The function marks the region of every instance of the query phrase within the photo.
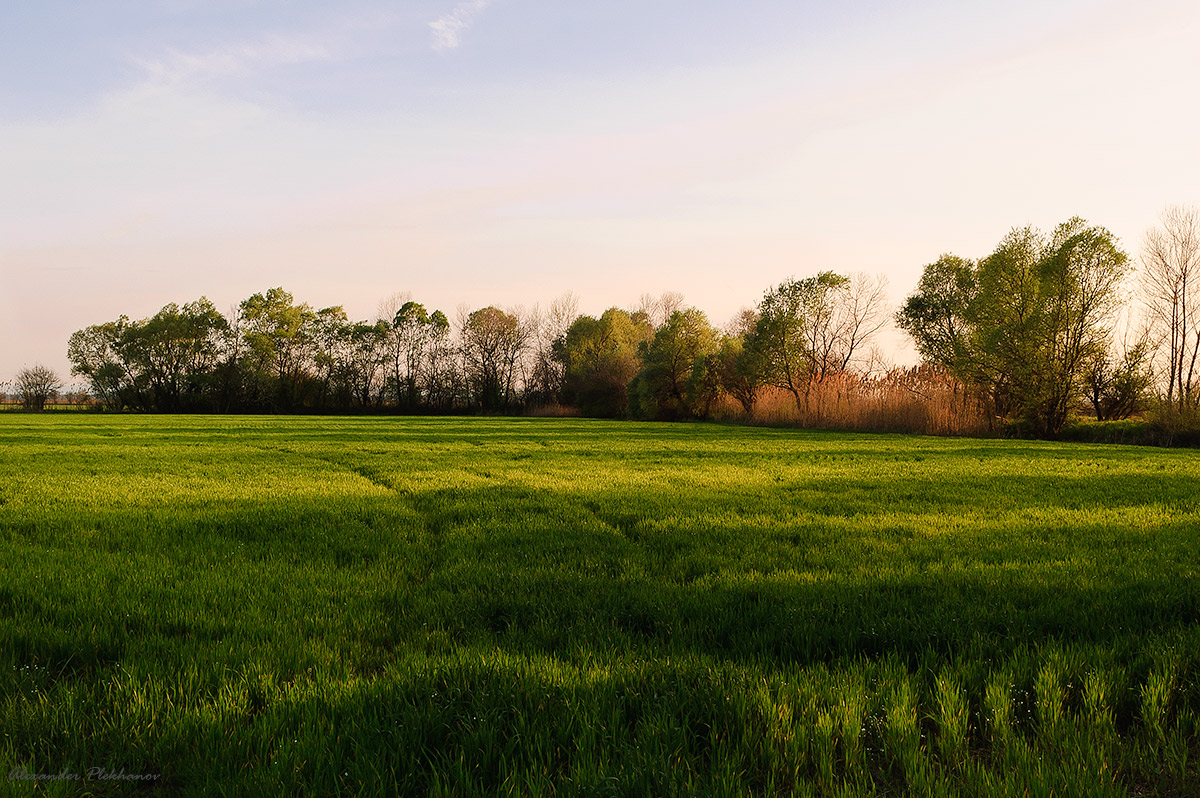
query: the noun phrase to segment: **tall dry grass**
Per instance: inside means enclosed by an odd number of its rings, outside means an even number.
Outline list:
[[[933,367],[924,365],[910,368],[895,368],[879,375],[837,374],[813,385],[799,403],[790,391],[770,387],[762,392],[749,415],[739,414],[751,423],[789,425],[811,428],[946,435],[982,435],[993,431],[993,420],[985,405],[958,380]],[[736,416],[740,412],[729,406],[725,411]]]

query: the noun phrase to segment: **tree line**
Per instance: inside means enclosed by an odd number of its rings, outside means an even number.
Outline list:
[[[120,318],[77,331],[67,343],[73,374],[85,377],[96,402],[112,410],[235,412],[370,411],[406,413],[576,411],[588,416],[694,420],[738,413],[752,418],[764,397],[785,398],[800,421],[820,425],[833,400],[890,386],[919,398],[930,384],[951,385],[960,405],[995,423],[1015,424],[1035,434],[1056,435],[1081,408],[1103,420],[1129,417],[1160,395],[1161,406],[1193,414],[1200,402],[1200,222],[1195,209],[1174,208],[1145,236],[1136,280],[1133,260],[1109,231],[1074,217],[1047,234],[1029,227],[1011,230],[990,254],[975,261],[947,253],[925,267],[917,287],[894,314],[888,307],[883,279],[825,271],[769,287],[755,307],[745,309],[722,330],[676,293],[643,297],[637,308],[610,308],[597,316],[579,314],[574,296],[566,295],[544,309],[461,308],[453,319],[406,297],[388,300],[373,320],[351,320],[341,305],[315,309],[279,287],[255,294],[223,314],[205,297],[183,305],[169,304],[149,319]],[[912,338],[925,364],[908,374],[880,375],[872,343],[891,318]]]
[[[882,281],[823,272],[812,278],[787,281],[768,291],[758,309],[743,311],[729,331],[717,330],[700,309],[684,306],[681,295],[644,296],[636,309],[611,308],[596,317],[577,313],[576,299],[569,294],[542,310],[503,309],[493,306],[458,313],[453,324],[445,313],[407,299],[372,320],[350,320],[342,306],[313,309],[280,287],[252,295],[224,315],[205,297],[183,305],[168,304],[152,317],[135,321],[125,316],[75,332],[67,345],[73,374],[87,379],[94,398],[105,408],[151,411],[267,412],[385,410],[405,412],[510,412],[539,407],[566,406],[594,416],[675,419],[709,417],[722,397],[732,397],[749,411],[764,386],[778,386],[791,392],[800,406],[808,400],[813,385],[846,368],[887,319]]]

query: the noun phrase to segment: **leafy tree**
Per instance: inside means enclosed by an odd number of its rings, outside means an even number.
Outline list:
[[[386,322],[381,320],[373,323],[362,321],[346,326],[344,333],[347,354],[344,372],[344,377],[354,403],[362,407],[380,406],[383,402],[384,388],[383,374],[388,358],[388,341],[391,330]]]
[[[1107,356],[1112,334],[1110,323],[1119,301],[1119,288],[1128,271],[1128,258],[1108,229],[1092,226],[1076,216],[1055,230],[1041,268],[1044,343],[1046,353],[1041,359],[1047,367],[1036,383],[1036,393],[1026,403],[1026,416],[1032,416],[1039,430],[1048,434],[1057,434],[1066,423],[1069,413],[1081,394],[1087,369],[1097,358]]]
[[[715,365],[712,361],[718,350],[717,335],[703,312],[695,308],[674,311],[656,332],[651,340],[640,345],[642,367],[631,385],[631,400],[636,400],[635,410],[643,417],[667,419],[705,417],[717,397],[719,383],[715,378]]]
[[[72,334],[68,342],[67,356],[72,364],[72,375],[88,377],[91,393],[107,408],[120,411],[127,403],[127,398],[136,381],[123,350],[124,335],[129,323],[128,317],[121,316],[118,320],[90,326]]]
[[[618,308],[609,308],[599,319],[589,316],[582,316],[574,320],[565,334],[554,345],[554,356],[563,368],[563,398],[567,403],[576,405],[585,416],[616,417],[626,414],[628,407],[627,386],[637,373],[640,365],[637,347],[650,336],[650,325],[646,320],[635,321],[631,314]]]
[[[119,345],[130,371],[143,377],[150,393],[150,401],[155,409],[169,412],[184,409],[185,404],[195,405],[201,401],[205,383],[216,363],[220,352],[221,336],[228,326],[226,319],[206,297],[181,307],[171,302],[151,318],[124,326]]]
[[[975,262],[950,254],[944,254],[935,262],[925,267],[915,292],[909,297],[896,316],[897,325],[911,336],[924,362],[942,367],[953,373],[958,373],[967,368],[971,358],[971,336],[973,329],[968,317],[970,308],[978,292],[978,276]]]
[[[392,372],[397,404],[411,410],[416,408],[420,402],[419,384],[427,347],[432,330],[429,316],[425,307],[420,303],[408,300],[397,311],[391,321],[392,361]]]
[[[824,270],[813,277],[787,281],[768,291],[759,305],[757,322],[752,335],[747,337],[746,346],[753,348],[761,363],[766,382],[791,392],[800,410],[809,413],[812,390],[832,376],[847,370],[864,345],[876,334],[886,320],[883,311],[885,294],[882,280],[863,277],[852,278]]]
[[[312,360],[319,386],[318,405],[323,406],[331,400],[337,406],[346,407],[351,403],[353,392],[348,375],[350,355],[349,343],[351,323],[342,305],[319,309],[311,322],[312,350]]]
[[[243,337],[247,350],[247,358],[260,380],[270,384],[273,404],[283,409],[292,409],[299,404],[302,384],[310,375],[309,368],[313,354],[315,314],[307,304],[295,304],[292,295],[278,286],[263,293],[256,293],[240,304]]]
[[[761,359],[767,383],[791,392],[799,407],[803,408],[814,370],[814,356],[808,344],[807,327],[810,318],[824,302],[829,291],[843,284],[846,278],[831,272],[823,272],[816,277],[803,280],[789,280],[767,291],[759,306],[759,316],[750,343]]]
[[[313,361],[318,373],[321,390],[320,403],[332,399],[335,405],[342,408],[378,406],[382,401],[382,375],[389,356],[390,326],[381,320],[373,323],[365,321],[350,322],[341,305],[317,311],[312,327],[314,353]]]
[[[755,347],[747,347],[743,336],[726,336],[721,339],[720,348],[715,359],[715,372],[723,390],[736,399],[747,414],[752,412],[762,386],[762,379],[764,373],[761,352]]]
[[[1061,431],[1073,407],[1083,398],[1086,375],[1107,356],[1111,333],[1108,323],[1118,303],[1120,284],[1127,272],[1128,259],[1110,232],[1076,217],[1059,226],[1049,238],[1032,227],[1013,229],[992,253],[973,267],[970,262],[947,255],[926,267],[917,289],[897,315],[898,324],[912,336],[926,362],[945,367],[959,379],[988,397],[997,415],[1018,419],[1040,435],[1054,435]]]
[[[451,324],[442,311],[436,310],[429,315],[427,348],[424,377],[425,398],[429,406],[445,410],[451,407],[456,391],[457,376],[454,369],[454,350],[451,340]]]
[[[721,337],[720,349],[715,359],[715,374],[720,383],[722,390],[732,396],[740,403],[747,414],[751,412],[764,383],[765,365],[761,350],[753,344],[753,336],[759,317],[757,310],[744,307],[728,325],[725,335]]]
[[[1042,280],[1042,263],[1046,256],[1046,243],[1041,233],[1032,227],[1012,230],[1000,243],[995,251],[979,263],[979,292],[970,309],[974,326],[973,373],[969,375],[991,395],[997,413],[1006,418],[1024,412],[1029,416],[1042,372],[1048,367],[1046,359],[1049,353],[1044,345],[1046,335]]]
[[[1150,365],[1152,351],[1148,341],[1142,340],[1129,347],[1120,355],[1115,357],[1110,353],[1096,353],[1083,376],[1086,396],[1099,421],[1118,420],[1127,418],[1143,408],[1150,393],[1153,381]]]

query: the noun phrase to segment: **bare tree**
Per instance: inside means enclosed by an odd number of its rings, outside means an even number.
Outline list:
[[[642,313],[655,330],[663,326],[673,313],[684,310],[684,297],[682,293],[674,291],[667,291],[656,297],[648,293],[641,294],[635,313]]]
[[[756,308],[742,307],[727,323],[722,331],[725,336],[743,338],[752,333],[757,323],[759,313]]]
[[[533,352],[530,373],[527,383],[527,397],[535,403],[549,403],[559,401],[565,378],[564,362],[555,357],[555,344],[563,339],[571,325],[578,316],[578,299],[575,294],[568,292],[553,301],[547,310],[542,311],[535,305],[525,322],[531,333]]]
[[[413,300],[411,292],[407,291],[392,292],[392,294],[378,302],[377,309],[376,320],[383,321],[391,325],[398,311],[407,303]]]
[[[811,309],[807,331],[809,350],[812,361],[812,375],[815,382],[823,382],[827,377],[847,371],[859,356],[865,344],[875,336],[888,319],[886,304],[886,281],[882,276],[870,277],[864,274],[855,274],[827,293],[825,302],[815,304]]]
[[[41,411],[49,400],[55,397],[63,386],[61,381],[55,372],[47,367],[39,365],[22,369],[16,376],[15,385],[17,394],[26,409]]]
[[[1200,376],[1196,373],[1200,354],[1200,214],[1195,207],[1174,207],[1167,209],[1160,218],[1161,226],[1150,229],[1144,238],[1141,258],[1144,300],[1160,344],[1164,366],[1167,400],[1181,409],[1188,405],[1200,405]]]
[[[837,325],[842,343],[839,350],[841,370],[847,369],[862,355],[864,347],[873,340],[890,318],[888,303],[886,278],[882,275],[873,276],[862,273],[851,274],[849,285],[839,298],[837,312],[838,318]],[[871,362],[873,352],[867,351],[867,362]]]

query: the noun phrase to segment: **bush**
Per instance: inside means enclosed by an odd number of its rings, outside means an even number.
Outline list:
[[[1160,400],[1150,408],[1146,418],[1159,446],[1200,446],[1200,407],[1188,404],[1181,406]]]

